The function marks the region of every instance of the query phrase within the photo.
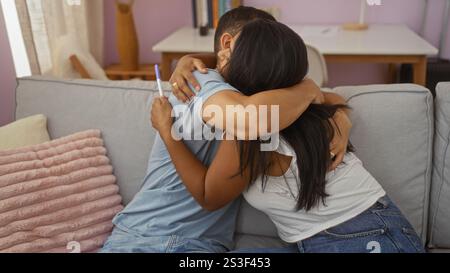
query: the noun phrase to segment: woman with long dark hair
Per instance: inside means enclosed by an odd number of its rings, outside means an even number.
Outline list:
[[[275,224],[281,239],[292,244],[290,248],[279,251],[292,250],[296,252],[423,252],[422,243],[409,222],[387,196],[384,190],[363,166],[350,147],[344,161],[336,170],[329,172],[333,157],[330,152],[330,141],[339,131],[331,119],[336,112],[347,110],[345,105],[311,105],[298,120],[280,133],[280,145],[276,151],[261,151],[262,140],[240,141],[223,139],[211,166],[205,166],[186,147],[182,141],[174,140],[171,134],[171,107],[166,98],[155,100],[152,112],[153,125],[160,133],[168,149],[174,164],[186,187],[201,206],[207,210],[219,209],[243,194],[247,201],[256,208],[266,213]],[[220,65],[221,73],[230,84],[247,96],[267,90],[289,87],[302,81],[308,72],[307,51],[303,40],[287,26],[273,21],[256,20],[244,26],[229,59]]]

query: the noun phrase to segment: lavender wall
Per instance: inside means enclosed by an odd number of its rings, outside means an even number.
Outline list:
[[[359,15],[360,0],[279,0],[275,1],[271,0],[246,0],[245,4],[261,8],[266,7],[276,6],[280,7],[281,13],[280,21],[289,24],[300,24],[304,23],[321,24],[339,24],[351,21],[358,21]],[[382,6],[377,6],[369,7],[367,11],[367,23],[388,23],[405,24],[418,33],[421,27],[422,13],[424,6],[424,0],[382,0]],[[329,69],[330,76],[329,87],[344,85],[366,84],[387,82],[387,65],[357,64],[330,64]],[[438,47],[441,30],[444,0],[429,0],[430,4],[430,8],[428,12],[428,17],[425,38],[434,45]],[[444,57],[450,58],[450,34],[448,34],[446,48],[444,51]]]
[[[0,72],[0,126],[4,125],[12,121],[13,121],[15,106],[15,87],[16,83],[15,76],[15,72],[11,53],[8,40],[2,11],[0,6]]]
[[[156,62],[160,61],[160,56],[150,51],[153,45],[180,27],[191,24],[192,20],[190,1],[186,0],[136,0],[135,13],[141,48],[141,61],[146,62]],[[257,7],[265,7],[278,6],[281,11],[281,22],[296,24],[321,23],[341,23],[358,19],[359,9],[359,0],[245,0],[246,5],[251,5]],[[2,13],[0,11],[0,58],[1,62],[0,71],[0,126],[13,120],[14,104],[15,74]],[[420,22],[423,0],[383,0],[383,5],[379,7],[373,7],[369,9],[367,18],[370,23],[404,23],[417,32],[420,27]],[[386,67],[374,65],[333,64],[329,66],[330,74],[330,86],[353,84],[361,84],[377,83],[385,81]],[[114,0],[105,0],[105,30],[106,34],[105,53],[105,63],[109,64],[118,61],[115,38],[115,15]],[[431,4],[427,29],[425,37],[432,43],[437,46],[438,41],[441,30],[442,11],[444,6],[444,0],[430,0]],[[443,56],[450,59],[450,33]]]
[[[136,25],[140,43],[140,57],[143,62],[150,62],[152,63],[159,62],[160,55],[152,52],[152,48],[154,44],[163,39],[171,33],[183,26],[192,24],[191,5],[191,1],[183,0],[135,0],[134,13]],[[105,65],[117,62],[118,58],[116,46],[115,17],[115,0],[105,0]]]
[[[152,46],[178,28],[185,25],[190,25],[192,21],[190,1],[184,0],[137,0],[135,10],[136,20],[141,46],[141,61],[146,62],[160,62],[160,56],[151,52]],[[312,24],[341,23],[359,20],[359,0],[245,0],[245,4],[261,8],[276,6],[280,8],[282,22],[290,24]],[[368,9],[367,19],[369,23],[402,23],[406,24],[415,31],[419,31],[424,0],[383,0],[383,5],[379,7],[372,7]],[[387,71],[386,66],[363,64],[331,64],[329,68],[330,72],[330,86],[354,84],[367,84],[384,82]],[[115,45],[114,6],[114,0],[106,0],[105,18],[106,22],[106,46],[105,63],[109,64],[118,61]],[[444,0],[430,0],[431,5],[426,35],[427,39],[436,46],[439,38]],[[450,58],[450,33],[445,53],[446,58]]]

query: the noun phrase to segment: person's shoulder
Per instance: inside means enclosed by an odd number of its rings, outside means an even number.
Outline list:
[[[221,82],[225,83],[225,81],[221,74],[216,70],[212,69],[208,69],[208,73],[202,73],[198,71],[197,70],[193,72],[193,74],[196,78],[201,86],[209,82]]]
[[[197,71],[194,72],[194,75],[197,79],[201,87],[200,93],[197,93],[197,97],[203,98],[205,100],[211,96],[221,91],[229,91],[238,92],[235,88],[226,82],[225,80],[217,70],[209,69],[207,74],[203,74]]]

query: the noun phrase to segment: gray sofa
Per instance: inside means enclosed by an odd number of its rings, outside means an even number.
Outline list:
[[[438,86],[436,101],[427,89],[414,85],[381,85],[346,87],[337,88],[333,90],[347,99],[353,110],[352,117],[354,125],[351,139],[367,169],[376,177],[414,226],[430,251],[450,251],[450,154],[449,149],[450,127],[450,83],[442,83]],[[63,81],[49,78],[31,77],[18,80],[16,119],[40,113],[45,114],[49,119],[49,131],[53,139],[82,130],[97,128],[101,129],[112,161],[125,204],[129,202],[138,191],[145,173],[148,157],[155,134],[149,123],[149,107],[153,97],[157,94],[156,84],[152,82],[104,82],[84,80]],[[259,247],[275,247],[283,244],[277,236],[275,227],[266,216],[242,202],[236,230],[236,248]]]

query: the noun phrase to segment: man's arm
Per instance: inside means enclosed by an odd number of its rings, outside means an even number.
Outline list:
[[[213,96],[205,102],[204,109],[210,105],[219,106],[223,114],[219,119],[212,117],[204,110],[203,117],[204,121],[211,125],[221,129],[241,139],[252,140],[262,136],[259,125],[262,117],[258,113],[255,120],[251,120],[250,115],[244,115],[244,127],[237,126],[239,118],[243,117],[242,113],[234,112],[228,113],[226,106],[242,105],[244,108],[248,106],[255,106],[268,105],[267,119],[260,123],[267,128],[267,132],[271,132],[277,129],[280,131],[286,128],[298,119],[314,100],[314,92],[310,93],[311,89],[318,88],[311,80],[305,80],[302,85],[280,90],[262,92],[248,97],[233,91],[226,91],[220,92]],[[329,170],[335,170],[342,162],[347,152],[351,129],[353,125],[349,117],[350,109],[343,109],[337,111],[333,118],[335,130],[335,134],[333,139],[330,144],[330,151],[333,162]],[[346,101],[340,96],[334,93],[323,92],[324,98],[323,103],[334,105],[347,105]],[[271,128],[271,116],[270,105],[279,105],[279,128]],[[230,119],[233,120],[232,127],[226,122]],[[256,124],[256,128],[250,127]]]

